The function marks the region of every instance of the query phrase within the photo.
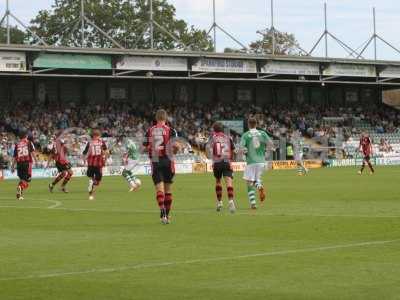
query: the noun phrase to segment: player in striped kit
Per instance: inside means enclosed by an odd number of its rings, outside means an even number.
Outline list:
[[[247,183],[248,196],[251,209],[257,209],[256,200],[256,190],[258,190],[261,203],[265,201],[266,196],[264,187],[262,181],[262,176],[266,168],[266,163],[265,156],[267,148],[267,145],[273,145],[270,138],[266,132],[257,129],[257,120],[254,118],[249,118],[248,123],[249,131],[244,133],[241,139],[241,148],[246,157],[246,161],[247,165],[244,174],[243,179],[245,179]]]
[[[175,166],[174,155],[179,151],[179,147],[175,140],[177,137],[177,131],[167,124],[168,116],[166,111],[162,109],[158,109],[155,115],[155,124],[147,130],[146,139],[143,144],[148,153],[151,164],[152,172],[152,177],[156,194],[156,198],[160,211],[160,218],[162,225],[170,224],[170,212],[172,208],[173,199],[172,190],[173,179],[175,175]]]
[[[61,185],[61,192],[68,193],[66,186],[69,181],[73,175],[72,167],[70,163],[67,158],[68,150],[64,141],[61,136],[61,131],[57,133],[56,138],[51,147],[51,156],[55,161],[56,166],[58,173],[56,177],[53,182],[49,184],[49,191],[52,193],[54,189],[58,182],[63,181]]]
[[[235,147],[232,139],[228,133],[224,133],[223,126],[219,121],[213,124],[213,131],[207,143],[208,156],[212,157],[213,165],[213,171],[216,182],[215,188],[217,199],[217,211],[221,211],[223,207],[222,196],[223,192],[222,183],[222,178],[224,179],[226,186],[228,197],[228,205],[230,213],[235,213],[236,209],[234,198],[233,175],[233,170],[231,164]]]
[[[16,196],[17,200],[24,200],[23,194],[24,190],[28,189],[32,176],[32,167],[35,150],[33,143],[29,140],[26,131],[21,131],[19,135],[20,141],[15,145],[14,152],[14,158],[11,167],[11,171],[14,172],[16,167],[18,176],[20,180],[17,187],[17,192]]]
[[[140,179],[135,176],[133,172],[133,171],[136,167],[138,164],[139,157],[140,153],[139,154],[139,149],[135,142],[130,139],[126,139],[125,144],[125,148],[126,150],[123,156],[124,166],[124,170],[122,171],[122,175],[128,183],[130,188],[130,192],[136,191],[140,187],[141,183]]]
[[[362,166],[358,173],[361,176],[367,164],[370,170],[370,174],[374,174],[375,171],[372,165],[370,160],[372,155],[373,155],[373,144],[368,134],[369,133],[364,132],[360,138],[359,149],[363,156],[363,161]]]
[[[87,155],[87,163],[88,167],[87,172],[87,177],[89,177],[89,183],[88,188],[89,196],[89,200],[94,200],[94,195],[96,187],[100,185],[102,178],[102,168],[104,167],[107,153],[107,147],[104,141],[101,140],[100,136],[100,131],[95,128],[92,132],[92,139],[88,143],[82,155]]]
[[[304,149],[303,151],[304,145],[304,140],[300,132],[299,131],[295,131],[292,136],[293,145],[294,153],[294,160],[295,160],[297,164],[297,168],[298,176],[302,176],[307,174],[309,171],[305,166],[303,158],[304,154]]]

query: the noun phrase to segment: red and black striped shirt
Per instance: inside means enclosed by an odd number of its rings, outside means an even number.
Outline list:
[[[85,155],[87,155],[87,162],[88,166],[101,168],[104,167],[105,163],[105,152],[107,149],[107,147],[104,141],[103,141],[99,138],[93,138],[86,146],[86,147],[83,153]]]
[[[362,151],[364,155],[371,155],[372,146],[372,142],[370,138],[367,136],[362,136],[360,140],[360,146],[359,146]]]
[[[35,150],[35,148],[32,142],[27,139],[29,138],[23,138],[15,145],[14,152],[14,157],[17,162],[18,163],[27,162],[31,163],[33,161],[32,154]]]
[[[211,151],[213,162],[225,161],[230,162],[232,161],[233,157],[233,153],[235,149],[234,143],[231,137],[227,135],[222,132],[213,132],[207,144],[208,144],[209,147]]]
[[[178,136],[176,130],[165,124],[159,123],[149,128],[146,134],[146,139],[144,145],[147,149],[150,158],[153,162],[155,158],[156,159],[172,157],[173,152],[172,149],[172,140]]]
[[[53,144],[53,150],[54,160],[59,163],[65,165],[63,164],[68,164],[69,162],[67,158],[67,154],[68,150],[63,140],[59,138],[57,138]]]

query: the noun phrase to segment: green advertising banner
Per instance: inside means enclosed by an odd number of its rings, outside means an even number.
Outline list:
[[[111,56],[101,55],[94,55],[72,54],[53,54],[43,53],[38,56],[34,61],[34,68],[45,68],[68,69],[80,69],[103,70],[112,70]]]

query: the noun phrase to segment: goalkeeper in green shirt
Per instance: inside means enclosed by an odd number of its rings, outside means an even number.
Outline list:
[[[273,146],[272,141],[266,132],[257,129],[257,121],[255,118],[251,117],[248,122],[249,131],[243,134],[241,141],[241,150],[245,153],[247,165],[244,172],[244,178],[247,182],[248,195],[251,208],[253,209],[257,209],[256,200],[256,192],[258,189],[260,200],[260,202],[264,202],[266,197],[265,190],[262,181],[262,176],[266,167],[265,153],[267,149],[267,145],[271,145]]]

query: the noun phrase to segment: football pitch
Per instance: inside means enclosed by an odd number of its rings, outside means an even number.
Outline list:
[[[225,208],[221,214],[215,211],[214,181],[211,174],[191,175],[178,175],[175,180],[172,225],[161,225],[150,177],[141,177],[143,186],[137,193],[128,193],[126,184],[121,177],[106,177],[97,194],[96,201],[87,201],[87,178],[74,178],[69,186],[70,194],[48,193],[46,180],[34,180],[23,201],[14,200],[16,181],[0,182],[0,300],[33,299],[38,300],[57,299],[153,299],[400,299],[400,167],[379,167],[375,175],[358,176],[356,168],[344,168],[312,170],[308,176],[298,177],[295,171],[276,171],[267,173],[263,179],[269,193],[266,203],[255,212],[249,210],[245,185],[239,173],[235,174],[235,188],[238,210],[233,216]]]

